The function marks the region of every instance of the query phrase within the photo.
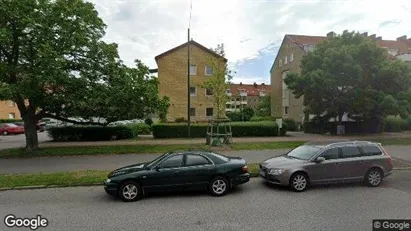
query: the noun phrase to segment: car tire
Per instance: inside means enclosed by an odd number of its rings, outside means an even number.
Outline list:
[[[3,133],[1,133],[5,136],[9,134],[8,133],[7,131],[3,131]]]
[[[378,187],[381,183],[383,179],[383,174],[381,170],[377,168],[371,168],[367,173],[364,180],[366,185],[372,187]]]
[[[209,184],[209,191],[212,196],[221,196],[225,195],[228,191],[229,189],[229,185],[228,181],[225,177],[219,176],[212,179]]]
[[[306,190],[309,185],[309,180],[308,176],[305,173],[299,172],[295,173],[290,177],[289,187],[292,188],[290,189],[296,192],[301,192],[305,190]]]
[[[118,196],[125,202],[131,202],[136,201],[142,198],[143,194],[142,190],[140,186],[137,182],[133,181],[126,181],[122,183],[119,189]]]

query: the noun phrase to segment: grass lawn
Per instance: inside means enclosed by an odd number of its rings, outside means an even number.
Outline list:
[[[163,153],[172,150],[210,150],[209,146],[198,144],[176,144],[174,145],[118,145],[96,146],[82,146],[60,147],[49,147],[43,148],[33,153],[26,153],[23,149],[19,148],[3,150],[0,151],[0,158],[26,157],[47,156],[63,156],[86,155],[104,155],[127,154]],[[302,141],[284,141],[280,142],[272,142],[250,143],[233,143],[230,149],[235,151],[242,150],[258,150],[281,149],[292,149],[306,142]],[[392,138],[383,140],[379,139],[368,139],[371,141],[381,142],[384,145],[411,145],[411,139],[399,139]]]
[[[58,173],[49,173],[27,174],[0,174],[0,188],[10,188],[26,186],[73,186],[86,185],[101,184],[106,178],[110,171],[85,170],[87,171],[60,172]],[[253,177],[258,176],[258,171],[259,169],[258,164],[248,163],[250,173]]]
[[[186,150],[190,149],[195,150],[209,150],[209,146],[198,144],[179,144],[175,145],[124,145],[102,146],[85,146],[63,147],[51,147],[43,148],[34,153],[29,154],[25,153],[23,149],[16,149],[0,150],[0,158],[21,157],[48,156],[59,156],[82,155],[97,155],[120,154],[127,154],[131,153],[135,154],[158,153],[163,153],[172,150]],[[304,142],[272,142],[270,143],[237,143],[232,145],[231,150],[252,150],[275,149],[287,149],[297,147]]]

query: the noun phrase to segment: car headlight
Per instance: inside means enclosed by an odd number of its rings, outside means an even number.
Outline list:
[[[273,175],[282,175],[285,171],[285,169],[270,169],[268,173],[268,174]]]
[[[106,183],[110,183],[112,181],[110,179],[106,179]]]

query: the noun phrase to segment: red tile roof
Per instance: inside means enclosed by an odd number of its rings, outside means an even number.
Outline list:
[[[247,96],[259,96],[259,92],[262,90],[266,90],[265,91],[268,96],[271,91],[271,87],[270,85],[266,85],[258,84],[256,86],[253,84],[232,84],[227,88],[231,89],[231,92],[233,96],[237,96],[240,95],[240,90],[243,89],[247,92]]]
[[[408,52],[408,49],[411,48],[411,41],[406,39],[398,41],[394,40],[380,40],[372,39],[375,40],[377,45],[381,47],[392,49],[399,49],[400,53]],[[286,37],[289,37],[292,41],[298,45],[315,45],[328,38],[325,36],[318,36],[298,35],[286,35]]]

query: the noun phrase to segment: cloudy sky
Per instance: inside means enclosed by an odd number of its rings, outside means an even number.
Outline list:
[[[190,15],[190,4],[192,9],[191,24],[191,38],[207,47],[214,47],[220,43],[224,43],[227,56],[231,67],[237,72],[234,78],[234,82],[252,83],[269,83],[269,70],[275,58],[282,40],[285,34],[324,35],[331,31],[339,33],[346,29],[376,34],[384,39],[394,40],[403,35],[411,36],[411,0],[366,0],[362,1],[348,0],[333,1],[295,0],[286,1],[272,0],[192,0],[192,6],[189,0],[89,0],[94,3],[100,15],[108,26],[105,41],[118,43],[121,57],[126,63],[132,65],[134,59],[140,59],[151,68],[157,68],[154,58],[155,56],[187,41],[187,31]]]

